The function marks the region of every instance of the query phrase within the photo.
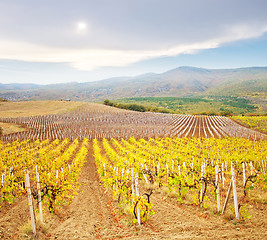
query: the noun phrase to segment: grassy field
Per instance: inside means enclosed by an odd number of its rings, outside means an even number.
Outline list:
[[[24,101],[22,102],[0,102],[0,118],[9,118],[24,117],[31,116],[46,115],[62,113],[71,111],[82,106],[87,103],[83,102],[60,101]],[[15,124],[9,123],[0,123],[0,128],[2,129],[2,133],[5,134],[24,131],[25,129]]]
[[[0,127],[2,130],[2,134],[9,134],[11,133],[24,131],[25,129],[21,127],[18,125],[10,123],[4,123],[0,122]]]
[[[250,100],[244,98],[232,97],[219,97],[206,99],[202,98],[189,98],[167,97],[142,97],[138,98],[127,98],[115,100],[113,101],[117,103],[130,104],[138,104],[146,106],[150,106],[160,108],[164,108],[179,114],[215,114],[230,113],[234,115],[253,113],[255,113],[259,110],[258,106],[252,104]]]
[[[42,115],[55,114],[67,112],[75,109],[87,103],[83,102],[59,101],[24,101],[22,102],[0,102],[0,117],[11,117],[13,118],[18,117],[35,116]]]

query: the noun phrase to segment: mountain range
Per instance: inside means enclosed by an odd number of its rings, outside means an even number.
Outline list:
[[[130,97],[161,97],[165,96],[178,97],[193,97],[216,96],[257,96],[266,98],[267,92],[267,67],[256,67],[232,69],[208,69],[192,67],[180,67],[160,74],[152,73],[148,73],[143,75],[132,77],[118,77],[92,82],[79,83],[75,82],[59,84],[42,85],[32,84],[0,84],[0,98],[11,100],[47,100],[64,99],[90,101],[102,101],[105,99],[114,99]]]

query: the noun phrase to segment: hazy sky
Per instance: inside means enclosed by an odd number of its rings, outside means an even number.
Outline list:
[[[0,0],[0,83],[37,83],[42,84],[75,81],[81,82],[98,80],[116,76],[128,76],[142,74],[148,72],[163,72],[181,66],[190,66],[212,68],[230,68],[254,66],[267,66],[267,0],[146,0],[47,0],[43,1],[33,0]]]

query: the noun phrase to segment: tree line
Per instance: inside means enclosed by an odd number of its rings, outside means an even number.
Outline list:
[[[113,102],[107,99],[105,100],[104,101],[104,105],[106,105],[122,109],[130,110],[134,111],[143,112],[151,112],[168,113],[174,113],[173,111],[163,108],[154,107],[141,105],[139,104],[125,104]]]

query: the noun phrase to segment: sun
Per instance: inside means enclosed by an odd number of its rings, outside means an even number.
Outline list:
[[[84,22],[78,22],[76,26],[78,32],[82,32],[86,31],[87,27],[87,24]]]

